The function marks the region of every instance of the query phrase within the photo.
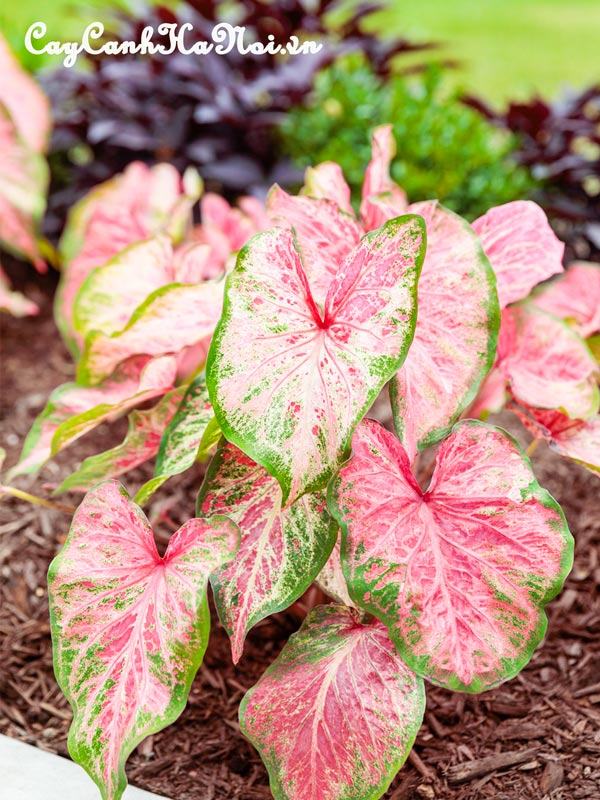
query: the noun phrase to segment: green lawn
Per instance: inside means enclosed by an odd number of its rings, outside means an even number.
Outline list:
[[[600,0],[415,0],[388,0],[388,8],[378,16],[374,25],[381,31],[394,31],[414,40],[437,40],[445,43],[443,54],[461,60],[462,66],[455,79],[461,85],[497,102],[510,98],[526,98],[536,91],[551,99],[567,86],[583,87],[600,78]]]

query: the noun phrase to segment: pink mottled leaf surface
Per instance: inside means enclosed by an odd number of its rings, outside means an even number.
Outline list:
[[[501,308],[526,297],[534,286],[553,275],[563,271],[562,261],[564,246],[552,231],[544,211],[532,201],[514,201],[491,209],[473,223],[473,227],[478,236],[496,274],[500,304]]]
[[[282,492],[277,480],[233,445],[222,441],[211,463],[198,497],[197,514],[204,516],[224,514],[237,523],[241,532],[241,545],[236,557],[210,577],[220,618],[230,637],[234,664],[241,658],[246,634],[256,623],[270,614],[285,609],[308,589],[330,553],[335,537],[335,526],[329,518],[324,493],[305,495],[288,507],[282,510]]]
[[[372,158],[366,170],[362,190],[362,197],[360,211],[361,220],[366,230],[372,230],[378,227],[391,218],[407,212],[407,200],[405,192],[393,182],[390,176],[390,166],[395,154],[396,148],[391,125],[383,125],[374,130],[372,137]]]
[[[328,291],[323,316],[317,307],[291,231],[278,228],[255,236],[240,253],[236,267],[227,280],[223,314],[212,341],[207,362],[207,381],[213,407],[224,435],[280,481],[284,503],[324,486],[346,453],[353,430],[383,386],[401,366],[413,336],[416,310],[416,287],[424,252],[424,225],[421,218],[411,215],[394,219],[377,231],[365,236],[340,267]],[[240,342],[246,345],[240,358]]]
[[[390,385],[395,427],[411,460],[418,451],[442,438],[474,398],[481,383],[494,361],[499,320],[499,309],[493,272],[471,227],[457,215],[441,206],[435,200],[411,205],[408,210],[424,217],[427,230],[427,249],[418,288],[419,308],[414,339],[405,362]]]
[[[85,491],[98,482],[110,478],[115,478],[131,470],[155,456],[159,449],[163,432],[173,417],[184,395],[186,387],[181,386],[165,394],[157,404],[149,409],[131,412],[128,418],[128,431],[123,441],[118,445],[106,451],[90,456],[83,461],[79,468],[62,482],[54,493],[61,493],[67,491]]]
[[[73,329],[73,307],[77,295],[86,278],[93,269],[104,264],[126,247],[162,231],[175,239],[181,236],[191,221],[191,207],[198,198],[200,189],[186,174],[182,179],[175,168],[167,164],[159,164],[153,167],[134,161],[124,172],[95,188],[71,210],[60,244],[63,265],[61,279],[55,300],[55,318],[63,337],[76,355],[81,346],[83,337]]]
[[[75,383],[66,383],[56,388],[51,394],[44,409],[35,420],[25,440],[19,462],[10,472],[11,478],[17,475],[36,473],[52,454],[53,439],[59,427],[73,418],[78,418],[79,436],[106,419],[116,417],[136,403],[162,393],[169,387],[163,381],[169,369],[169,363],[166,359],[152,363],[145,356],[128,361],[108,380],[96,387],[83,387]]]
[[[331,200],[343,211],[351,215],[355,214],[351,203],[351,190],[345,180],[341,167],[336,162],[324,162],[314,167],[308,167],[305,174],[303,193],[311,197]]]
[[[360,226],[353,217],[342,211],[332,200],[301,196],[291,196],[277,185],[270,190],[267,205],[267,209],[272,222],[283,227],[293,228],[300,252],[304,269],[316,304],[322,311],[330,284],[344,260],[360,240],[362,232]]]
[[[459,422],[438,450],[436,466],[429,488],[423,493],[412,473],[407,455],[397,438],[369,419],[359,426],[353,440],[353,456],[331,485],[331,510],[342,526],[342,560],[351,598],[385,623],[405,662],[416,672],[445,687],[472,692],[488,689],[515,675],[526,664],[543,637],[547,621],[542,607],[558,593],[572,565],[573,541],[559,506],[537,483],[527,459],[505,431],[473,421]]]
[[[70,756],[85,768],[100,789],[103,800],[119,800],[126,786],[124,764],[129,754],[142,739],[172,723],[183,710],[192,681],[207,646],[210,622],[206,593],[209,574],[234,552],[239,537],[234,523],[221,517],[210,520],[191,519],[172,536],[164,557],[158,554],[152,531],[144,515],[117,482],[102,483],[86,496],[75,514],[66,544],[51,565],[48,576],[55,673],[75,713],[68,740]]]
[[[20,137],[32,151],[42,153],[46,148],[51,126],[50,107],[49,101],[37,83],[20,65],[17,59],[12,55],[4,38],[0,34],[0,103],[6,107],[17,128]]]
[[[598,415],[589,420],[582,420],[572,419],[557,411],[527,407],[511,402],[507,407],[518,416],[526,427],[536,438],[545,440],[551,448],[563,456],[570,458],[588,469],[592,472],[600,474],[600,416]]]
[[[425,704],[423,682],[408,669],[396,653],[383,624],[362,624],[354,611],[343,606],[319,606],[311,612],[297,633],[293,634],[275,662],[243,699],[240,709],[241,730],[258,749],[269,771],[272,793],[277,800],[375,800],[383,794],[408,755],[422,720]]]
[[[47,269],[41,257],[37,240],[38,228],[45,209],[45,198],[48,180],[48,170],[44,158],[38,153],[30,148],[20,136],[14,121],[0,101],[0,242],[7,249],[18,256],[23,256],[30,260],[41,273]]]
[[[586,262],[576,262],[570,266],[565,273],[536,292],[532,300],[537,306],[571,323],[577,332],[585,338],[600,330],[600,265]]]
[[[502,331],[498,366],[505,376],[513,393],[518,400],[534,407],[561,409],[569,416],[584,419],[594,416],[598,410],[599,396],[596,378],[598,366],[583,340],[562,321],[530,304],[504,309],[502,317]]]
[[[87,337],[85,348],[78,366],[78,381],[84,384],[96,384],[112,373],[120,363],[134,355],[143,354],[155,356],[178,352],[211,336],[221,313],[223,290],[223,283],[210,281],[202,284],[169,284],[155,291],[137,308],[124,328],[109,335],[94,332]]]

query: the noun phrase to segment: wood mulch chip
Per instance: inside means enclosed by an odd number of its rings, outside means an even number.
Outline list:
[[[479,696],[452,693],[428,686],[427,713],[412,755],[384,797],[388,800],[596,800],[600,799],[600,519],[598,478],[539,447],[533,459],[538,478],[563,506],[576,540],[575,566],[562,594],[549,607],[549,633],[527,668],[514,680]],[[255,682],[298,625],[298,616],[282,612],[262,622],[249,635],[244,656],[236,668],[231,663],[227,636],[214,616],[213,634],[204,662],[193,685],[187,707],[174,726],[145,740],[129,758],[128,773],[131,783],[177,800],[269,800],[267,774],[256,752],[239,733],[237,707],[246,689]],[[67,515],[3,497],[0,510],[0,732],[65,756],[70,713],[53,677],[45,579],[48,564],[64,540],[70,520]],[[7,465],[14,463],[24,436],[51,389],[71,375],[71,362],[58,340],[50,315],[50,300],[34,286],[29,288],[44,305],[42,316],[32,320],[3,319],[3,335],[0,445],[8,451]],[[161,544],[192,509],[200,473],[168,483],[150,509]],[[38,480],[18,479],[18,487],[44,496],[67,472],[67,465],[98,449],[112,446],[123,430],[115,432],[102,430],[75,444],[57,464],[49,465]],[[150,472],[139,470],[125,481],[130,489],[138,485]],[[512,425],[511,418],[502,417],[501,424]]]

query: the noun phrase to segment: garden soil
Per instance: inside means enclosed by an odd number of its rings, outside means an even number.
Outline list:
[[[555,456],[542,444],[532,457],[538,478],[562,504],[576,541],[575,567],[561,596],[549,606],[549,634],[527,668],[513,681],[477,697],[428,687],[426,716],[412,754],[384,797],[391,800],[600,800],[600,482],[595,476]],[[254,684],[296,628],[310,597],[291,610],[266,619],[249,634],[244,655],[237,667],[232,666],[226,634],[213,613],[213,631],[205,660],[193,685],[187,707],[175,725],[143,741],[128,761],[129,782],[176,800],[269,800],[268,777],[259,757],[239,732],[237,707],[245,691]],[[66,537],[69,515],[2,496],[0,508],[0,732],[65,756],[70,713],[53,677],[45,577],[49,563]],[[2,319],[1,446],[7,450],[7,466],[14,464],[24,436],[51,389],[72,376],[72,364],[55,331],[51,316],[52,277],[26,288],[43,307],[39,318],[20,320]],[[165,485],[148,510],[162,547],[172,531],[192,512],[201,474],[199,469]],[[124,421],[86,436],[42,472],[39,479],[21,478],[18,487],[46,497],[68,472],[67,465],[116,443],[125,430]],[[151,473],[141,468],[123,481],[132,490]],[[65,496],[63,503],[77,504],[78,496]],[[518,431],[509,416],[498,420]]]

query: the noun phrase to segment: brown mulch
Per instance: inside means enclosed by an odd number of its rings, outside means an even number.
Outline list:
[[[589,800],[600,797],[600,518],[597,478],[540,447],[533,458],[538,478],[562,504],[576,540],[576,564],[561,596],[549,606],[549,635],[521,676],[497,689],[478,696],[455,694],[429,686],[426,718],[411,757],[385,795],[388,800]],[[177,800],[269,800],[267,775],[258,755],[239,733],[236,712],[241,698],[275,656],[299,621],[288,612],[267,619],[250,633],[243,659],[237,667],[231,665],[227,637],[216,620],[205,661],[194,683],[187,708],[174,726],[145,740],[129,760],[128,773],[131,783]],[[53,678],[45,583],[46,568],[66,535],[69,516],[2,497],[0,519],[0,732],[65,756],[70,712]],[[50,301],[39,294],[45,305],[41,317],[34,320],[3,320],[1,419],[0,445],[8,451],[7,465],[14,463],[25,432],[53,386],[71,377],[70,360],[58,340],[50,317]],[[150,511],[161,542],[193,508],[193,498],[200,476],[193,473],[165,488]],[[50,465],[38,480],[19,479],[19,487],[43,495],[67,473],[66,464],[114,443],[116,434],[102,430],[76,444],[57,465]],[[125,483],[135,487],[146,473],[140,471]]]

